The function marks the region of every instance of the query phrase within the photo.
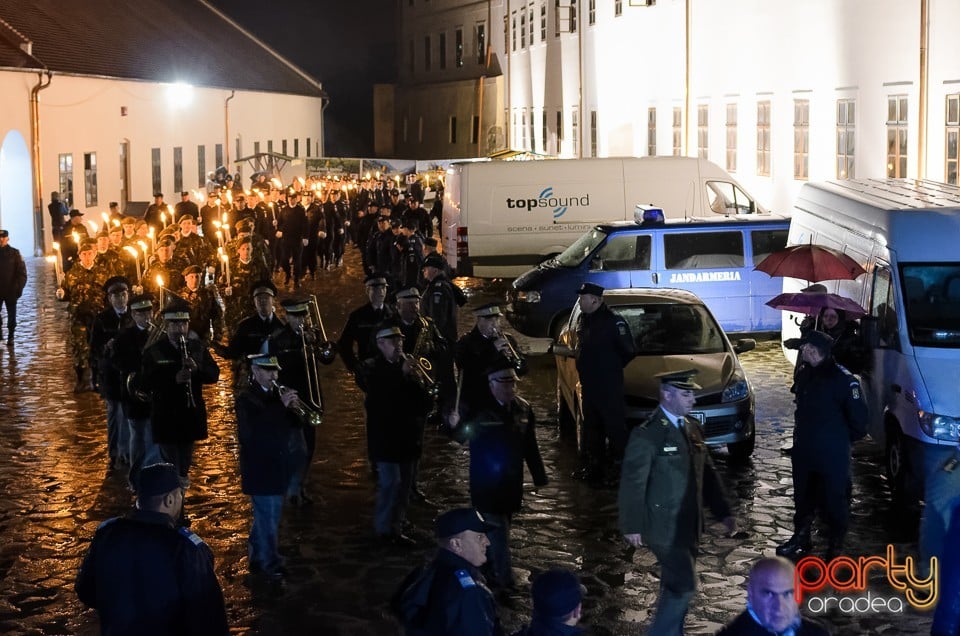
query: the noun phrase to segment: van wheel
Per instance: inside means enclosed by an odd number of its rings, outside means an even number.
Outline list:
[[[549,330],[549,335],[555,343],[557,342],[561,333],[569,321],[570,313],[568,312],[564,312],[554,318]]]
[[[902,433],[896,423],[888,423],[886,433],[886,441],[884,459],[885,470],[891,490],[891,497],[896,508],[910,505],[910,495],[907,478],[906,448]]]
[[[739,462],[745,461],[751,457],[755,448],[756,435],[754,432],[748,439],[738,442],[728,443],[727,447],[729,454],[731,460]]]

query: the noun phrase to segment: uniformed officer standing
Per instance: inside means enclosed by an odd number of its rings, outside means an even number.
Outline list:
[[[412,218],[406,218],[403,222],[399,239],[396,244],[400,252],[400,262],[399,279],[401,288],[416,287],[421,274],[423,255],[422,257],[423,248],[422,237],[417,231],[417,220]]]
[[[368,274],[379,273],[383,275],[388,271],[392,264],[393,235],[390,228],[390,216],[381,212],[376,221],[376,226],[368,238],[365,248],[365,270]]]
[[[188,303],[177,297],[163,309],[166,336],[148,348],[143,354],[141,377],[141,386],[150,391],[152,433],[155,442],[159,444],[163,458],[177,467],[183,488],[189,485],[188,473],[192,464],[195,441],[207,438],[207,413],[202,391],[203,384],[215,384],[219,378],[219,369],[203,341],[188,337],[190,316]]]
[[[356,370],[360,361],[375,355],[376,349],[372,335],[373,330],[378,324],[395,316],[393,309],[385,304],[387,289],[387,280],[382,274],[369,274],[365,280],[365,289],[369,302],[351,312],[341,333],[338,343],[338,350],[346,368],[352,372]]]
[[[248,543],[248,554],[251,573],[262,573],[271,578],[281,578],[285,572],[278,548],[278,538],[283,502],[290,483],[303,464],[305,448],[301,425],[291,407],[298,398],[296,391],[275,389],[280,366],[275,356],[263,354],[250,357],[251,381],[236,397],[236,407],[242,492],[251,496],[253,517]]]
[[[528,373],[528,365],[526,359],[520,352],[516,340],[501,330],[502,311],[497,303],[487,303],[473,310],[476,321],[475,327],[456,342],[455,357],[458,369],[462,375],[461,381],[461,403],[474,410],[478,410],[488,403],[491,397],[488,383],[487,372],[500,357],[509,357],[518,376],[522,377]]]
[[[512,516],[521,509],[524,477],[523,467],[526,463],[536,487],[547,485],[548,480],[535,436],[535,418],[529,403],[516,395],[517,376],[512,363],[501,357],[487,373],[488,390],[492,398],[473,411],[465,410],[462,418],[456,413],[450,413],[449,424],[457,440],[470,444],[470,486],[471,504],[496,528],[488,533],[490,541],[489,556],[493,583],[504,592],[515,589],[509,543]]]
[[[399,616],[408,636],[435,636],[446,635],[469,636],[501,636],[503,632],[496,610],[494,598],[478,568],[487,561],[486,550],[489,544],[487,534],[494,528],[473,508],[461,508],[445,512],[436,519],[435,525],[438,547],[436,556],[428,566],[419,568],[410,573],[400,586],[392,602],[393,609]]]
[[[100,620],[102,634],[167,634],[226,635],[229,631],[222,591],[216,577],[212,552],[202,539],[185,528],[177,528],[175,522],[182,508],[183,496],[175,467],[169,464],[155,464],[142,470],[137,490],[137,507],[125,516],[107,520],[99,526],[78,574],[75,589],[81,602],[96,609]]]
[[[75,393],[94,390],[93,386],[92,371],[89,365],[89,330],[95,317],[104,307],[102,287],[97,283],[97,275],[94,265],[96,253],[96,242],[90,239],[82,239],[79,250],[79,265],[70,269],[63,278],[61,286],[56,293],[57,299],[67,301],[71,324],[70,338],[71,350],[77,380],[74,389]]]
[[[309,223],[304,209],[300,202],[300,194],[292,189],[287,194],[287,205],[281,212],[277,235],[281,242],[281,256],[280,263],[285,275],[285,284],[293,283],[295,289],[299,288],[300,280],[303,275],[302,251],[308,242]]]
[[[660,593],[653,622],[648,633],[653,636],[682,634],[684,619],[696,588],[695,563],[703,523],[702,507],[705,502],[717,518],[722,519],[729,535],[736,533],[736,523],[719,477],[714,468],[697,422],[687,416],[695,402],[694,391],[702,388],[691,380],[696,370],[661,373],[660,404],[647,420],[632,430],[624,456],[618,500],[620,529],[628,542],[635,547],[647,545],[655,555],[661,567]]]
[[[255,313],[242,320],[233,334],[224,353],[226,357],[240,364],[234,368],[235,386],[242,376],[246,376],[250,373],[245,363],[248,356],[261,352],[263,344],[272,333],[279,332],[285,324],[275,313],[275,306],[276,288],[271,280],[265,279],[255,283],[252,287],[251,294],[255,308]]]
[[[828,527],[827,561],[841,553],[849,521],[850,462],[851,443],[865,436],[868,416],[859,381],[848,371],[836,363],[831,354],[832,338],[823,332],[810,330],[799,339],[786,343],[792,347],[799,347],[802,362],[796,373],[792,389],[796,397],[794,440],[792,459],[795,510],[794,519],[795,534],[777,549],[777,555],[797,559],[811,550],[811,529],[818,506],[823,511]]]
[[[150,204],[144,214],[143,220],[149,225],[155,228],[155,232],[159,233],[164,227],[161,215],[169,217],[170,213],[168,206],[163,199],[164,196],[162,192],[156,192],[154,195],[154,202]]]
[[[422,269],[427,286],[421,299],[421,313],[433,319],[441,333],[450,342],[457,342],[457,320],[458,308],[466,303],[466,299],[462,291],[450,282],[443,273],[443,258],[438,256],[431,256],[424,260]]]
[[[7,230],[0,229],[0,304],[6,305],[7,325],[8,331],[7,346],[12,347],[14,343],[14,334],[17,322],[16,315],[16,305],[26,284],[27,274],[24,260],[17,249],[9,245],[9,234]]]
[[[615,466],[621,459],[627,436],[625,410],[623,369],[636,355],[635,344],[626,321],[607,306],[602,299],[604,288],[590,282],[582,284],[578,292],[581,317],[577,327],[579,344],[577,352],[576,366],[582,388],[583,434],[583,467],[574,474],[575,478],[586,480],[595,485],[616,479]],[[605,474],[610,469],[611,475]]]
[[[189,215],[195,219],[199,217],[200,211],[196,203],[191,200],[189,191],[181,191],[180,194],[181,200],[174,205],[174,212],[177,219],[181,220],[184,215]]]
[[[90,363],[96,385],[106,405],[106,425],[109,468],[113,468],[117,462],[130,464],[130,442],[129,429],[124,418],[121,405],[122,391],[122,376],[110,361],[114,353],[112,341],[122,329],[127,328],[134,323],[128,308],[129,292],[129,282],[123,276],[114,276],[106,281],[103,286],[109,306],[95,317],[91,328]]]

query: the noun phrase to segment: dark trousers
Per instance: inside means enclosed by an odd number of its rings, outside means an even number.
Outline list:
[[[486,521],[492,524],[496,527],[486,533],[490,542],[487,549],[488,565],[491,574],[489,578],[493,585],[502,588],[513,587],[515,583],[512,572],[512,562],[509,543],[510,543],[511,514],[480,512]]]
[[[400,533],[402,523],[405,518],[411,487],[414,461],[396,463],[392,462],[376,462],[378,481],[374,518],[375,532],[379,535],[391,535]]]
[[[303,248],[302,257],[302,262],[301,271],[305,273],[310,273],[311,275],[315,275],[317,268],[317,253],[318,247],[316,241],[310,241],[307,246]]]
[[[253,518],[250,534],[248,540],[248,553],[251,571],[259,569],[268,574],[276,574],[284,564],[278,548],[279,543],[278,538],[283,502],[283,495],[251,495]]]
[[[292,262],[294,280],[299,280],[303,275],[303,264],[302,259],[303,247],[302,242],[298,240],[297,242],[285,241],[281,244],[281,268],[288,279],[291,275],[291,260]]]
[[[194,441],[189,442],[171,443],[160,443],[159,446],[161,455],[164,461],[173,464],[177,469],[180,480],[181,488],[185,489],[189,487],[189,480],[188,473],[193,461]]]
[[[623,399],[621,394],[609,398],[597,396],[583,398],[583,446],[586,464],[592,469],[603,469],[610,462],[618,462],[622,459],[627,437]]]
[[[661,577],[660,592],[653,621],[648,632],[648,636],[675,636],[684,634],[683,627],[689,604],[695,593],[695,568],[696,550],[692,547],[650,546],[651,551],[655,554],[661,569]]]
[[[17,299],[15,295],[6,296],[0,297],[0,301],[6,308],[8,335],[11,341],[17,324],[16,315],[16,311]]]
[[[829,528],[828,539],[842,541],[847,531],[849,522],[849,508],[850,482],[849,471],[824,472],[811,469],[802,458],[793,457],[794,500],[795,506],[794,524],[796,532],[807,532],[812,523],[819,507]]]

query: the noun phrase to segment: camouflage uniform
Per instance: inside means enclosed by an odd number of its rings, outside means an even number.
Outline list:
[[[149,293],[159,300],[160,296],[160,291],[157,284],[157,275],[161,276],[164,282],[165,294],[167,290],[178,293],[183,285],[183,278],[180,272],[184,268],[177,268],[172,259],[165,263],[155,260],[146,271],[141,279],[140,284],[144,289],[144,293]]]
[[[217,342],[221,340],[223,329],[223,309],[221,305],[223,301],[219,297],[219,293],[213,285],[206,287],[199,287],[196,291],[192,291],[185,287],[179,291],[179,296],[190,303],[190,330],[194,332],[203,340],[208,342],[211,340],[210,329],[212,322],[213,328],[213,341]]]
[[[68,309],[71,321],[70,336],[70,347],[76,373],[78,386],[82,384],[90,385],[90,369],[89,364],[90,352],[89,331],[95,317],[105,308],[104,295],[97,266],[87,269],[79,264],[65,274],[61,287],[64,293],[63,300],[69,302]]]
[[[99,276],[98,280],[101,285],[108,279],[114,276],[127,276],[127,270],[119,254],[114,250],[109,248],[104,252],[98,252],[95,260],[94,267]]]
[[[261,280],[270,279],[270,271],[266,267],[262,260],[253,257],[249,263],[244,264],[238,259],[230,259],[232,292],[230,296],[223,295],[225,306],[225,329],[228,339],[232,337],[241,321],[256,312],[251,295],[253,284]],[[220,285],[225,285],[223,278]]]
[[[174,260],[180,262],[185,267],[189,265],[196,265],[204,268],[208,265],[215,264],[217,259],[215,250],[211,247],[209,243],[194,232],[188,236],[182,237],[177,243],[175,249]]]

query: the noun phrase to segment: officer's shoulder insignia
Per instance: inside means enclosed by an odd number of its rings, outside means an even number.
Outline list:
[[[623,320],[617,322],[617,327],[619,335],[624,336],[628,333],[627,329],[627,325]]]
[[[837,368],[843,373],[848,376],[853,376],[853,373],[848,369],[844,366],[838,363],[836,363]]]
[[[477,583],[466,569],[456,570],[455,574],[460,584],[463,589],[466,589],[477,586]]]
[[[120,519],[120,517],[114,517],[108,519],[104,521],[98,525],[97,530],[104,528]]]
[[[861,396],[860,384],[855,381],[850,383],[851,395],[854,400],[859,400]]]
[[[199,536],[194,533],[188,528],[180,526],[178,529],[179,534],[191,541],[194,545],[198,546],[204,544],[204,542]]]

